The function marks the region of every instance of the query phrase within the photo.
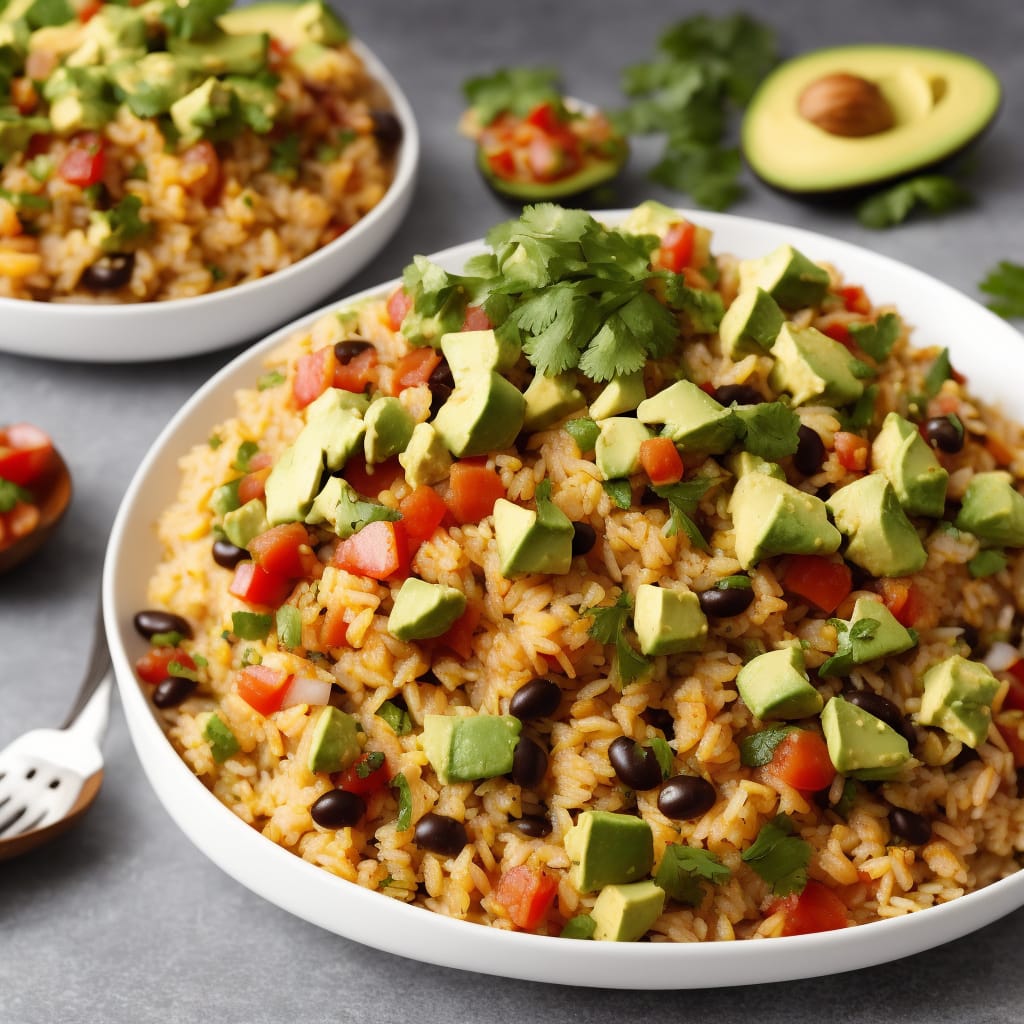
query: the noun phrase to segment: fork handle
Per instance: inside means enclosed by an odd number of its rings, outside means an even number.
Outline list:
[[[91,699],[111,669],[111,662],[103,630],[102,607],[97,609],[93,642],[89,664],[78,694],[72,707],[61,728],[68,729],[74,725],[90,703]],[[106,715],[105,710],[98,730],[93,729],[97,736],[101,735],[106,723]]]

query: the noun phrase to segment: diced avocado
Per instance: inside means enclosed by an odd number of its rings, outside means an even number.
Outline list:
[[[762,473],[783,481],[786,481],[785,472],[778,463],[771,462],[746,451],[739,451],[728,457],[727,464],[729,469],[738,479],[750,472]]]
[[[991,705],[1001,683],[983,663],[968,660],[959,655],[954,655],[928,669],[923,678],[923,690],[920,709],[915,719],[922,725],[937,726],[971,748],[977,748],[986,740],[992,716]]]
[[[736,679],[736,686],[741,698],[756,718],[763,720],[781,719],[786,720],[805,718],[822,710],[823,699],[809,681],[801,648],[794,646],[768,652],[756,657],[743,666]]]
[[[305,519],[314,498],[319,491],[324,468],[324,453],[320,438],[304,429],[294,443],[282,453],[265,482],[265,495],[268,521],[273,525]]]
[[[147,32],[145,20],[136,8],[107,3],[86,23],[81,43],[67,56],[66,63],[72,66],[80,66],[88,64],[102,64],[109,65],[120,60],[138,60],[144,57],[147,51]]]
[[[829,522],[825,503],[777,478],[764,472],[748,472],[738,480],[729,502],[728,510],[733,519],[735,552],[743,568],[748,570],[763,558],[780,554],[829,554],[837,550],[842,539],[838,530]]]
[[[305,42],[296,47],[289,55],[290,62],[307,82],[318,84],[329,84],[343,66],[343,59],[336,49],[314,42]]]
[[[264,2],[235,8],[227,12],[219,18],[219,24],[224,30],[233,34],[244,34],[265,31],[289,47],[293,48],[305,42],[313,42],[328,45],[338,45],[348,40],[349,34],[347,27],[328,5],[320,0],[309,0],[303,3],[279,2]]]
[[[0,108],[0,163],[4,163],[16,154],[24,151],[33,135],[48,133],[51,129],[51,123],[47,117],[8,117],[4,111]]]
[[[607,384],[590,406],[589,413],[592,420],[601,420],[635,410],[646,398],[643,369],[635,372],[615,377]]]
[[[87,24],[76,19],[65,23],[37,28],[29,34],[27,46],[29,51],[34,52],[44,51],[62,59],[79,47],[85,35]],[[9,23],[16,26],[29,27],[25,20],[17,20]],[[13,11],[15,4],[9,4],[0,18],[4,19],[9,11]]]
[[[450,452],[457,457],[481,455],[511,447],[523,426],[526,404],[523,395],[513,384],[495,371],[465,376],[438,412],[433,422],[434,428]]]
[[[307,407],[306,412],[307,423],[326,415],[333,415],[340,410],[349,410],[363,417],[371,401],[366,393],[356,393],[333,387],[327,389]]]
[[[210,132],[218,123],[227,119],[234,113],[234,95],[230,88],[214,77],[209,77],[200,85],[173,103],[169,111],[173,124],[185,142],[193,142]]]
[[[628,213],[619,226],[620,232],[636,235],[650,235],[661,236],[673,225],[678,223],[683,219],[679,211],[655,200],[648,200],[641,203]]]
[[[337,471],[342,469],[350,456],[359,450],[367,425],[355,410],[339,406],[335,411],[321,415],[307,421],[307,425],[303,429],[302,434],[310,434],[317,439],[323,452],[326,468],[331,471]]]
[[[209,716],[203,727],[202,736],[209,743],[214,760],[218,763],[222,763],[239,751],[240,745],[235,735],[219,715],[215,713]]]
[[[514,366],[520,355],[521,347],[517,340],[500,335],[493,330],[448,332],[441,337],[440,347],[456,381],[460,381],[467,375],[490,371],[503,372]]]
[[[812,327],[798,328],[786,322],[780,329],[772,349],[775,362],[769,376],[769,383],[773,389],[790,393],[794,407],[812,401],[839,407],[856,400],[863,392],[863,382],[853,374],[854,359],[843,345]]]
[[[407,641],[437,637],[446,632],[464,612],[466,607],[466,597],[460,590],[440,584],[432,584],[410,576],[404,582],[394,602],[387,627],[392,636],[402,641]]]
[[[112,89],[107,69],[103,67],[72,67],[61,66],[48,78],[43,86],[43,95],[50,103],[49,117],[54,130],[64,133],[80,129],[90,129],[103,128],[113,117],[115,108]]]
[[[598,895],[591,912],[595,925],[593,939],[599,941],[637,941],[654,925],[664,909],[666,894],[652,879],[628,884],[605,886]]]
[[[230,88],[237,99],[242,120],[257,133],[264,134],[270,131],[284,107],[284,101],[270,81],[239,75],[229,75],[223,81]]]
[[[836,655],[823,665],[821,675],[847,675],[855,665],[863,664],[881,657],[903,653],[917,644],[916,637],[897,620],[881,601],[870,597],[860,597],[856,601],[851,619],[840,630],[839,646]]]
[[[9,0],[0,12],[0,21],[9,22],[23,20],[32,28],[37,29],[48,26],[59,26],[76,18],[76,10],[65,0]]]
[[[233,510],[238,508],[240,504],[238,491],[241,478],[237,478],[215,488],[212,493],[208,502],[208,507],[215,516],[223,516]]]
[[[522,574],[539,573],[558,575],[568,573],[571,567],[574,530],[571,520],[550,501],[539,503],[536,511],[521,507],[503,498],[497,500],[494,506],[494,528],[502,576],[509,578]]]
[[[319,713],[313,726],[312,740],[309,747],[307,764],[310,772],[334,772],[343,771],[357,759],[361,751],[359,739],[359,724],[353,716],[333,706],[326,706]]]
[[[1015,489],[1012,476],[1006,471],[993,471],[975,474],[969,484],[954,524],[958,528],[971,533],[984,543],[1010,547],[1024,547],[1024,497]]]
[[[419,741],[442,786],[451,782],[472,781],[504,775],[512,770],[514,753],[522,727],[520,720],[512,715],[492,715],[482,714],[464,717],[435,714],[426,714],[423,721],[423,731]]]
[[[692,382],[681,380],[642,402],[637,409],[637,419],[644,424],[665,424],[663,435],[669,437],[684,450],[716,454],[727,451],[736,439],[739,427],[734,414]]]
[[[837,490],[826,502],[838,529],[848,540],[845,557],[877,577],[896,577],[910,575],[923,568],[927,560],[927,554],[913,526],[907,518],[890,483],[881,473],[871,473]]]
[[[235,34],[223,33],[198,39],[186,39],[180,36],[167,36],[167,52],[185,59],[207,74],[212,76],[235,75],[255,75],[266,69],[269,37],[265,32],[245,34]]]
[[[328,522],[336,530],[338,505],[346,494],[355,498],[355,492],[341,477],[331,476],[326,481],[313,501],[309,511],[305,517],[305,523],[313,525]]]
[[[405,451],[399,454],[398,459],[405,472],[405,480],[412,488],[441,482],[448,477],[452,461],[448,449],[431,424],[427,423],[418,423],[414,429]]]
[[[785,317],[775,300],[760,286],[741,292],[734,300],[724,315],[719,328],[723,351],[733,360],[737,360],[747,353],[767,351],[771,349],[785,321]]]
[[[638,471],[640,464],[640,448],[642,443],[654,435],[636,419],[628,417],[612,417],[599,422],[600,431],[595,446],[595,460],[602,477],[607,480],[620,479]]]
[[[269,528],[264,501],[255,498],[240,507],[227,513],[224,517],[222,527],[227,538],[231,543],[240,548],[246,548],[251,540]]]
[[[113,105],[75,93],[67,93],[52,101],[50,108],[50,123],[56,132],[67,133],[82,129],[100,129],[112,120],[115,109]]]
[[[154,117],[169,111],[172,105],[192,90],[203,80],[203,76],[185,62],[164,52],[152,52],[137,60],[122,60],[110,65],[109,72],[114,85],[128,107],[139,117]]]
[[[890,412],[886,417],[880,431],[873,441],[871,455],[872,469],[881,473],[889,480],[904,511],[909,515],[924,515],[939,517],[943,514],[949,474],[941,465],[930,446],[924,440],[916,426],[895,412]]]
[[[634,882],[649,874],[653,865],[653,835],[650,825],[641,818],[631,815],[598,810],[588,810],[580,814],[575,825],[565,833],[564,846],[571,863],[569,880],[580,893],[589,893],[602,889],[606,886]]]
[[[649,656],[667,655],[699,650],[703,647],[708,631],[708,624],[696,594],[688,590],[674,590],[650,584],[641,584],[636,591],[634,607],[634,626],[642,652]]]
[[[830,283],[829,273],[789,245],[781,245],[766,256],[758,259],[740,261],[739,269],[741,292],[761,288],[765,291],[784,309],[791,310],[820,305],[828,290]]]
[[[415,424],[413,418],[397,397],[383,396],[375,399],[369,406],[363,420],[365,426],[364,443],[364,451],[366,462],[370,464],[379,463],[405,450],[411,439]]]
[[[573,412],[582,408],[586,403],[583,395],[576,386],[576,374],[565,374],[551,377],[538,373],[533,379],[524,393],[525,407],[523,429],[532,432],[545,430],[559,422]]]
[[[837,696],[830,699],[821,714],[821,723],[830,758],[837,771],[845,775],[867,781],[893,779],[911,759],[907,740],[883,721],[842,698]]]

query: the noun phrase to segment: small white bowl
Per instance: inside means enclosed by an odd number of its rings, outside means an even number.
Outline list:
[[[413,195],[420,150],[419,133],[410,104],[392,75],[369,49],[355,41],[353,47],[390,98],[403,130],[394,179],[381,202],[340,237],[291,265],[265,277],[206,295],[158,302],[117,304],[59,303],[0,298],[0,351],[53,359],[103,363],[142,362],[185,357],[216,350],[264,336],[269,330],[299,315],[343,285],[378,253],[397,229],[407,211]]]

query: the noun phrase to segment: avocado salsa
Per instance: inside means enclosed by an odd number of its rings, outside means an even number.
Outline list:
[[[197,295],[272,273],[338,237],[381,199],[391,179],[401,128],[381,87],[371,79],[349,44],[348,28],[322,0],[260,3],[233,11],[229,0],[149,0],[139,3],[10,0],[0,10],[0,296],[41,300],[140,301]]]
[[[177,750],[222,802],[268,837],[341,877],[437,912],[489,925],[599,941],[692,941],[789,935],[840,928],[926,908],[1016,871],[1024,837],[1017,768],[1024,766],[1024,714],[1017,597],[1024,533],[1019,429],[973,398],[943,349],[913,349],[896,310],[873,308],[863,289],[788,244],[753,260],[712,253],[710,231],[651,201],[609,228],[583,212],[541,203],[489,233],[487,249],[456,275],[418,256],[393,294],[332,312],[269,357],[264,377],[238,396],[238,412],[182,460],[182,489],[158,527],[165,552],[148,591],[154,606],[136,624],[152,646],[137,664]]]

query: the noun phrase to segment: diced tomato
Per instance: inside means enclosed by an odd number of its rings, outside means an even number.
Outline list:
[[[479,306],[469,305],[466,309],[465,315],[462,327],[462,331],[466,332],[471,331],[480,331],[492,329],[493,325],[483,308]]]
[[[668,228],[657,254],[657,262],[661,267],[674,273],[681,273],[684,268],[689,266],[693,257],[696,232],[696,226],[687,221],[681,221]]]
[[[353,535],[339,544],[332,561],[333,565],[359,576],[380,580],[385,580],[400,574],[407,574],[409,561],[407,539],[400,523],[377,521],[370,523]]]
[[[850,349],[854,347],[852,337],[848,327],[845,323],[837,322],[828,325],[822,329],[822,333]]]
[[[770,908],[770,913],[785,912],[786,922],[783,929],[784,936],[816,933],[844,928],[848,925],[847,908],[835,891],[814,880],[810,880],[800,894],[795,893],[773,903]]]
[[[252,605],[275,608],[279,607],[291,592],[294,582],[287,577],[272,574],[250,561],[242,561],[235,567],[233,579],[228,589],[231,594]]]
[[[478,523],[493,512],[494,505],[499,498],[505,498],[506,491],[497,472],[484,466],[470,465],[464,460],[452,465],[450,473],[450,485],[446,503],[455,521],[460,524]]]
[[[222,179],[221,161],[213,144],[207,140],[202,140],[187,148],[181,155],[181,177],[187,191],[206,203],[213,201],[219,193]]]
[[[472,639],[482,615],[482,609],[474,602],[469,602],[464,612],[448,630],[436,642],[441,646],[446,647],[463,659],[467,659],[473,654]]]
[[[506,148],[502,148],[487,153],[486,158],[489,169],[496,177],[506,179],[514,179],[516,171],[516,164],[512,151]]]
[[[913,626],[922,612],[926,609],[926,603],[919,589],[909,579],[895,578],[883,578],[880,582],[882,599],[886,607],[902,626],[909,628]]]
[[[792,555],[789,560],[783,580],[783,585],[787,591],[811,602],[823,612],[832,613],[850,593],[852,588],[852,573],[844,562],[833,561],[823,556],[811,555]]]
[[[306,576],[306,566],[301,549],[309,546],[309,536],[304,524],[294,522],[275,526],[253,538],[247,546],[255,563],[266,572],[277,576],[295,579]]]
[[[11,98],[20,113],[26,115],[32,112],[38,104],[39,96],[34,84],[29,77],[14,77],[10,83]]]
[[[344,620],[345,607],[340,605],[335,605],[328,608],[320,629],[320,648],[339,647],[347,644],[347,637],[348,623]]]
[[[265,482],[271,471],[270,466],[249,473],[241,478],[238,485],[238,497],[240,505],[244,505],[249,501],[256,499],[263,500],[265,496]]]
[[[816,733],[805,730],[797,730],[787,734],[776,747],[771,761],[766,767],[766,771],[788,785],[805,792],[815,792],[830,786],[836,774],[825,741]]]
[[[388,490],[399,479],[404,478],[404,470],[396,457],[374,465],[371,472],[364,459],[360,457],[348,459],[344,468],[344,478],[358,493],[375,499],[381,491]]]
[[[329,387],[333,385],[337,362],[333,346],[327,346],[302,356],[297,360],[295,377],[293,381],[292,393],[295,405],[300,409],[305,407],[321,395]]]
[[[43,431],[29,423],[17,423],[0,430],[0,477],[22,487],[26,487],[43,475],[50,467],[53,457],[53,445],[49,436]]]
[[[427,383],[434,370],[441,362],[441,354],[431,347],[422,347],[413,350],[401,357],[396,365],[391,392],[393,396],[397,395],[405,389]]]
[[[554,136],[543,134],[535,135],[529,142],[526,155],[527,165],[532,178],[539,182],[547,182],[556,180],[574,173],[580,165],[580,158],[575,149],[575,144],[571,136]]]
[[[640,463],[652,483],[657,486],[680,482],[684,473],[684,464],[673,441],[666,437],[644,439],[640,446]]]
[[[1024,711],[1024,659],[1019,659],[1007,668],[1009,688],[1003,703],[1003,708],[1009,710],[1017,710]]]
[[[502,874],[494,893],[494,901],[502,907],[514,925],[525,930],[534,930],[545,918],[554,900],[558,886],[557,880],[543,871],[524,865],[517,865]]]
[[[291,674],[262,665],[251,665],[242,669],[236,677],[236,690],[240,697],[262,715],[267,716],[279,710],[286,690],[292,679]]]
[[[554,103],[545,101],[533,107],[524,119],[525,123],[538,128],[546,134],[558,135],[564,131],[564,124]]]
[[[155,685],[160,683],[170,675],[168,666],[175,661],[187,669],[195,670],[196,666],[194,661],[189,654],[179,648],[159,647],[154,647],[136,661],[135,667],[137,675],[145,682]]]
[[[865,471],[867,467],[869,448],[869,442],[864,438],[850,432],[840,431],[834,435],[834,447],[840,464],[849,471]]]
[[[425,541],[429,539],[441,524],[448,510],[446,503],[431,487],[420,486],[400,501],[399,509],[403,517],[402,521],[408,540],[411,554]]]
[[[376,348],[371,347],[358,354],[346,363],[336,362],[333,377],[333,386],[356,394],[363,393],[369,384],[373,383],[376,379],[376,369],[378,362],[378,356]]]
[[[58,168],[59,176],[69,183],[84,188],[97,183],[102,179],[105,169],[105,151],[102,137],[97,132],[82,132],[72,138],[71,143]]]
[[[78,17],[81,23],[86,23],[92,19],[103,7],[103,0],[89,0],[78,10]]]
[[[847,311],[865,315],[871,312],[871,304],[863,287],[854,285],[840,288],[837,292],[842,299]]]
[[[373,762],[378,760],[377,756],[370,760],[371,756],[380,752],[365,752],[351,765],[333,778],[336,787],[363,796],[367,796],[384,788],[390,782],[391,773],[385,757],[376,768],[372,767]]]
[[[392,331],[399,331],[403,321],[412,308],[413,304],[413,298],[405,292],[403,288],[399,287],[389,297],[386,307],[390,327]]]
[[[1014,759],[1014,764],[1018,767],[1024,767],[1024,711],[1017,709],[1001,711],[995,718],[995,723]]]

